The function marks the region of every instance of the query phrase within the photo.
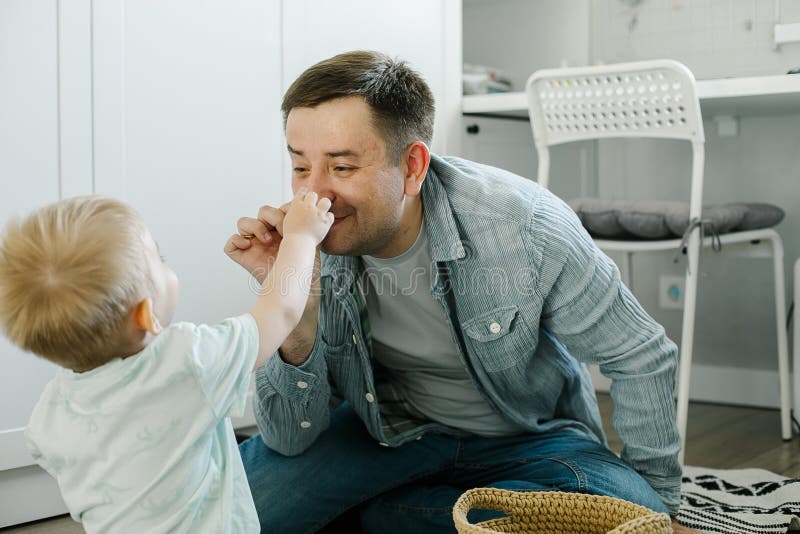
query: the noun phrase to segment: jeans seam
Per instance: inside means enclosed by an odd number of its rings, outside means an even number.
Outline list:
[[[438,508],[422,507],[415,507],[406,505],[394,504],[383,504],[384,508],[389,508],[395,511],[408,512],[413,512],[417,514],[427,515],[442,514],[446,515],[452,513],[452,507],[442,507]]]
[[[453,461],[453,465],[459,465],[459,458],[461,455],[463,448],[463,443],[461,439],[457,439],[457,443],[456,450]]]
[[[523,465],[543,460],[550,460],[564,465],[571,470],[576,478],[578,485],[578,491],[583,492],[588,491],[587,479],[585,474],[578,464],[571,460],[553,457],[543,457],[541,458],[519,458],[508,461],[508,463],[514,463],[519,465]],[[457,467],[462,468],[487,469],[491,468],[492,464],[468,463],[457,465]]]
[[[490,463],[478,463],[470,462],[458,464],[456,467],[463,468],[490,469],[498,464],[512,464],[523,465],[549,458],[539,458],[521,457],[500,461],[502,462]]]

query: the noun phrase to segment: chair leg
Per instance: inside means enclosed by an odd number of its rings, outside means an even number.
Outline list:
[[[677,423],[681,441],[681,447],[678,460],[683,463],[685,454],[691,370],[695,321],[698,270],[700,249],[699,231],[694,231],[691,236],[688,248],[686,277],[684,299],[684,308],[682,322],[682,332],[679,356],[679,368],[677,406]]]
[[[771,239],[773,255],[777,337],[778,360],[781,416],[781,433],[783,440],[791,440],[792,435],[791,422],[791,397],[789,369],[788,342],[786,328],[785,283],[784,268],[784,253],[781,239],[777,235]]]
[[[793,323],[794,327],[793,344],[793,353],[794,385],[793,389],[794,403],[794,412],[796,417],[800,417],[800,322],[798,309],[800,309],[800,259],[799,257],[794,266],[794,300],[795,310]]]
[[[633,293],[633,252],[626,251],[624,254],[623,282],[628,288]]]

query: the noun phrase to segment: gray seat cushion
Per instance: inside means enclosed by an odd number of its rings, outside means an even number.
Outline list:
[[[744,204],[726,204],[724,205],[718,205],[704,206],[702,212],[702,219],[710,221],[713,225],[715,231],[720,234],[728,233],[734,230],[743,220],[747,212],[747,209]],[[671,231],[674,236],[682,236],[688,227],[690,222],[688,204],[685,204],[685,209],[678,215],[669,218],[668,223]]]
[[[783,220],[785,213],[780,207],[771,204],[763,203],[743,203],[747,210],[742,220],[733,230],[738,231],[756,230],[757,229],[773,227]]]
[[[571,200],[569,204],[578,215],[583,225],[593,237],[608,239],[644,239],[649,240],[681,237],[689,226],[689,205],[684,202],[632,201],[583,197]],[[716,232],[721,234],[736,231],[752,230],[774,226],[784,218],[784,211],[775,205],[759,203],[729,203],[727,204],[707,206],[703,208],[703,219],[711,221]]]

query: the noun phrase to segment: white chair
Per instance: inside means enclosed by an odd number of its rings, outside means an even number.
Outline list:
[[[687,67],[673,60],[653,60],[600,66],[539,70],[530,77],[526,86],[531,124],[539,160],[538,184],[548,187],[550,161],[549,147],[575,141],[625,137],[682,139],[692,143],[692,171],[689,202],[690,221],[701,222],[704,166],[704,131],[694,77]],[[774,267],[775,299],[781,413],[781,435],[784,440],[791,440],[788,344],[785,328],[784,259],[782,240],[772,228],[719,235],[723,253],[773,258]],[[701,223],[690,226],[688,244],[685,249],[687,260],[677,399],[677,420],[682,442],[680,457],[682,462],[685,442],[697,290],[698,264],[701,247],[712,247],[714,236],[703,237]],[[625,252],[624,274],[627,282],[630,276],[633,252],[678,250],[683,240],[671,238],[653,241],[595,240],[601,250]]]

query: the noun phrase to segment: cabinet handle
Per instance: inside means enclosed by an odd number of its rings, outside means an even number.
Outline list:
[[[466,127],[466,130],[468,134],[470,134],[475,135],[479,133],[480,129],[478,124],[471,124]]]

